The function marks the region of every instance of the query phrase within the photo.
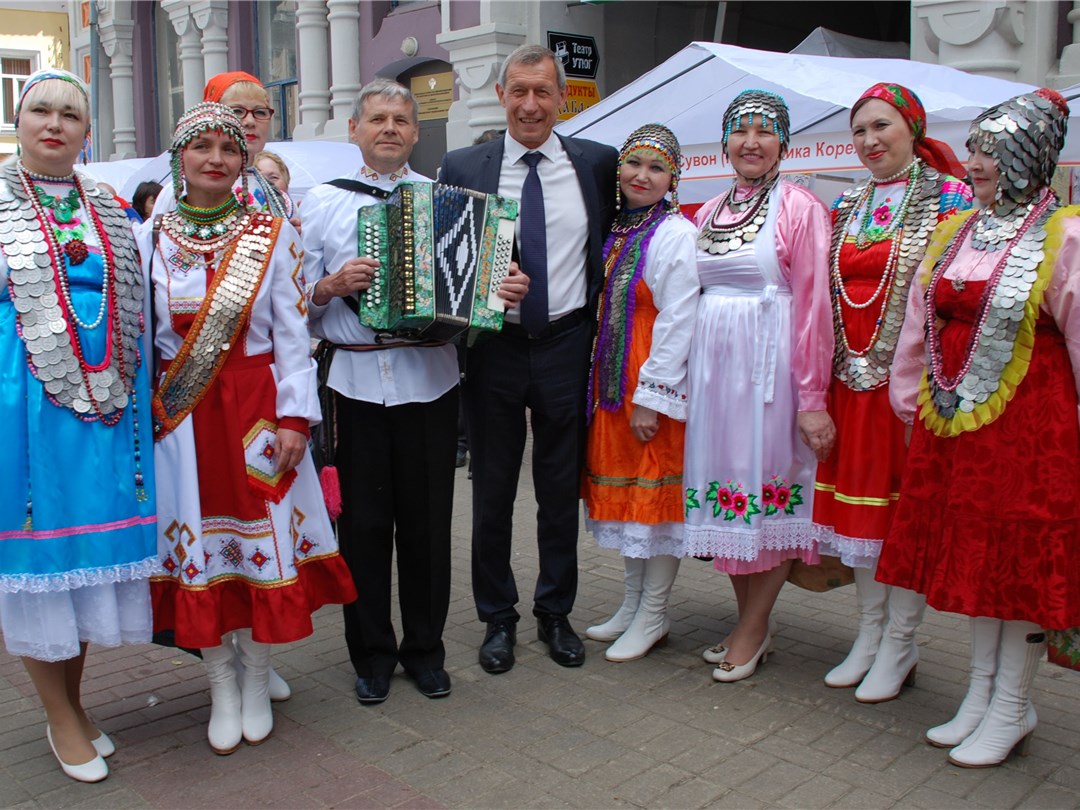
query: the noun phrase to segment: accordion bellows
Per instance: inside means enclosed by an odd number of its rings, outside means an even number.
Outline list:
[[[498,196],[442,184],[402,182],[384,203],[363,207],[358,212],[359,255],[377,258],[380,263],[368,290],[360,296],[358,313],[361,324],[379,332],[403,338],[448,340],[469,329],[501,331],[505,306],[497,291],[508,271],[513,245],[518,203]]]

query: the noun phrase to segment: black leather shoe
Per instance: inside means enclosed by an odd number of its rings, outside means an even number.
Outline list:
[[[585,659],[585,649],[581,640],[572,628],[566,616],[543,615],[537,617],[537,624],[538,640],[549,645],[549,656],[558,664],[565,667],[574,667],[581,666]]]
[[[515,658],[513,649],[516,642],[516,627],[514,622],[499,621],[488,623],[484,641],[479,651],[479,663],[484,670],[491,674],[495,674],[507,672],[514,666]]]
[[[444,668],[438,668],[411,672],[407,671],[408,676],[413,679],[419,692],[429,698],[434,699],[446,697],[451,693],[451,680]]]
[[[389,677],[378,675],[370,677],[358,676],[355,683],[355,689],[358,701],[362,704],[369,705],[381,703],[387,699],[390,688]]]
[[[462,447],[457,447],[455,465],[458,468],[464,467],[467,462],[467,449]]]

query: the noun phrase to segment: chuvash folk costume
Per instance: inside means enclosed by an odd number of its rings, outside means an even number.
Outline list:
[[[897,513],[880,557],[878,580],[923,593],[932,607],[972,617],[971,685],[954,719],[927,732],[930,744],[951,748],[949,762],[968,768],[998,765],[1035,729],[1036,713],[1029,697],[1038,662],[1046,648],[1044,630],[1080,626],[1080,477],[1080,427],[1077,391],[1080,380],[1080,229],[1076,208],[1063,209],[1049,185],[1065,136],[1069,108],[1059,94],[1045,89],[1014,98],[981,114],[970,127],[968,168],[981,209],[956,216],[938,227],[912,292],[893,367],[890,394],[897,415],[914,426]]]
[[[273,724],[268,689],[270,644],[294,641],[312,633],[311,613],[324,604],[354,601],[352,579],[339,553],[306,442],[308,425],[319,420],[315,367],[310,358],[299,238],[288,221],[245,208],[231,189],[238,173],[245,178],[246,148],[239,121],[228,107],[203,101],[179,120],[171,148],[176,211],[163,216],[157,237],[151,222],[139,230],[140,250],[154,289],[155,343],[162,362],[153,408],[159,520],[158,535],[159,568],[152,583],[155,631],[174,630],[177,645],[201,649],[211,686],[210,744],[217,753],[231,753],[243,738],[254,745],[269,735]],[[244,670],[239,679],[234,666],[234,632]]]

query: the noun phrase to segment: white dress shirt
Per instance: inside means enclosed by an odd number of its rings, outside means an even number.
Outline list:
[[[318,281],[339,270],[345,262],[358,256],[357,209],[383,202],[376,197],[323,184],[312,189],[304,199],[304,274],[309,286],[309,327],[313,336],[344,345],[375,344],[374,331],[360,324],[357,315],[337,296],[321,307],[311,300],[311,292]],[[446,346],[394,348],[362,352],[338,351],[335,355],[327,378],[330,388],[351,399],[391,406],[403,404],[434,401],[456,385],[460,376],[454,346]],[[365,167],[354,173],[351,178],[389,191],[402,180],[430,182],[429,178],[416,174],[406,166],[399,174],[380,175]]]
[[[561,142],[554,133],[536,151],[529,150],[506,133],[498,194],[520,202],[524,182],[530,169],[521,159],[528,151],[535,151],[544,155],[537,168],[543,190],[547,240],[549,321],[553,321],[585,306],[587,298],[587,270],[588,215],[577,174]],[[520,309],[515,307],[507,310],[506,321],[520,323]],[[516,227],[519,240],[521,220],[519,216]]]

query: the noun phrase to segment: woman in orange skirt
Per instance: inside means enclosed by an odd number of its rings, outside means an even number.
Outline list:
[[[583,487],[587,526],[602,547],[619,549],[625,564],[625,594],[623,604],[609,620],[586,631],[588,638],[615,642],[604,654],[609,661],[626,661],[642,657],[668,633],[667,604],[682,554],[683,494],[682,481],[687,361],[699,291],[695,260],[695,227],[678,212],[677,189],[680,167],[680,145],[672,132],[658,123],[640,127],[625,141],[620,155],[619,186],[620,211],[604,249],[606,275],[589,385],[590,424]]]

